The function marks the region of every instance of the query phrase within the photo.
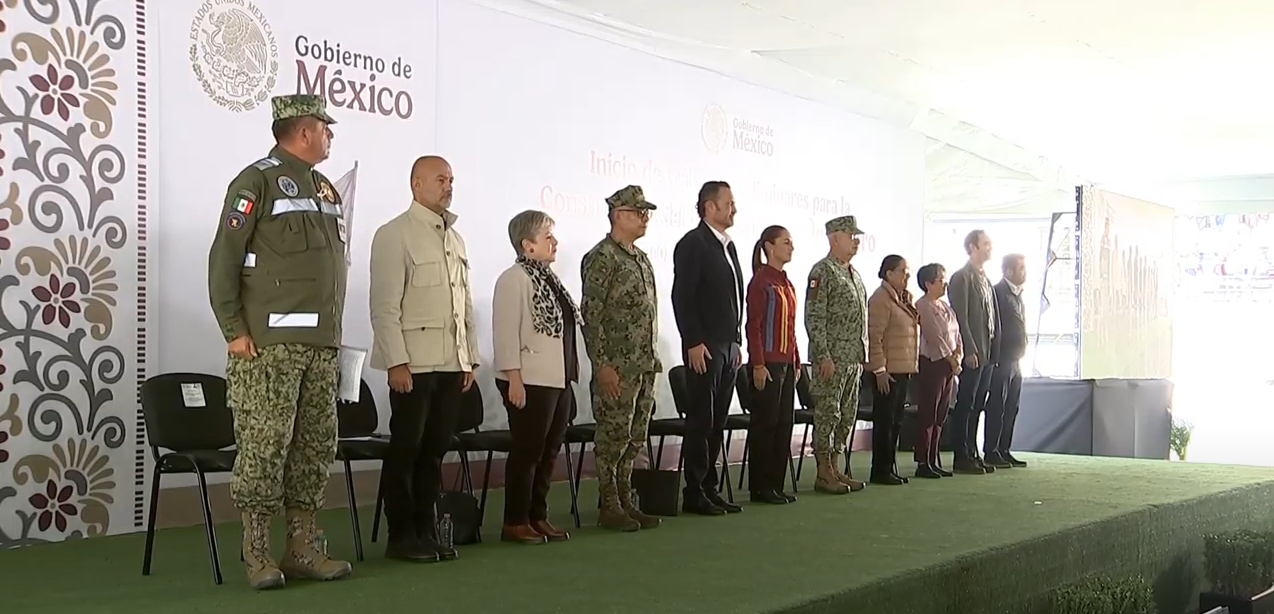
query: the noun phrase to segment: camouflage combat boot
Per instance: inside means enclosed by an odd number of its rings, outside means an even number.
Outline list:
[[[619,481],[618,490],[621,508],[628,517],[637,522],[641,529],[649,529],[658,528],[661,523],[660,518],[643,513],[637,506],[634,500],[631,484],[628,480]]]
[[[866,488],[866,484],[860,480],[853,479],[846,475],[841,473],[841,452],[833,452],[831,458],[827,460],[832,466],[832,470],[836,477],[837,481],[845,485],[855,492]]]
[[[290,508],[287,512],[287,552],[279,566],[286,576],[314,580],[335,580],[349,575],[352,571],[351,563],[330,559],[319,545],[314,513]]]
[[[814,486],[816,491],[831,494],[845,494],[849,492],[848,486],[839,480],[834,469],[831,464],[830,455],[823,452],[816,452],[815,457],[817,468],[817,474]]]
[[[242,553],[250,586],[255,589],[268,589],[285,585],[285,576],[272,559],[270,552],[270,530],[271,514],[242,512],[243,536]]]
[[[601,499],[601,504],[599,509],[598,526],[604,528],[626,532],[636,531],[640,529],[640,523],[628,515],[620,504],[616,484],[612,482],[602,486]]]
[[[836,474],[836,478],[840,483],[845,485],[855,492],[866,488],[866,484],[860,480],[853,479],[846,475],[841,473],[841,452],[833,452],[831,457],[828,461],[832,466],[832,470]]]

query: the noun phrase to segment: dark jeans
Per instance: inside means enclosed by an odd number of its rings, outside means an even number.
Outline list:
[[[983,448],[985,455],[1002,455],[1010,452],[1016,418],[1018,414],[1022,382],[1022,376],[1019,363],[1015,360],[1005,364],[997,365],[994,369],[990,385],[990,400],[987,406]]]
[[[682,354],[686,365],[688,406],[686,410],[686,436],[683,441],[684,468],[685,480],[684,498],[688,503],[703,500],[710,492],[715,499],[719,480],[715,465],[722,452],[725,425],[735,387],[740,351],[738,344],[732,343],[721,345],[707,344],[710,356],[703,374],[696,373],[689,365],[688,355]]]
[[[563,443],[574,400],[573,390],[525,385],[525,405],[519,409],[508,401],[509,382],[497,379],[496,384],[508,414],[509,427],[513,443],[505,465],[505,525],[520,525],[547,519],[547,501],[556,461]]]
[[[911,374],[889,374],[893,378],[887,393],[881,393],[874,373],[871,377],[873,396],[872,414],[873,430],[871,473],[873,477],[887,476],[896,473],[896,455]]]
[[[941,435],[950,405],[950,398],[954,384],[951,365],[945,360],[931,360],[921,355],[919,362],[919,372],[917,376],[918,428],[914,456],[917,463],[925,463],[937,466],[941,464],[939,459]]]
[[[749,455],[748,473],[750,493],[761,493],[772,491],[783,491],[785,479],[791,457],[791,447],[797,365],[790,363],[766,363],[770,379],[760,391],[756,389],[754,383],[749,391],[751,398],[751,420],[747,438]]]
[[[433,528],[435,524],[434,509],[440,492],[442,460],[451,444],[461,400],[463,373],[458,372],[412,374],[412,392],[402,394],[391,390],[389,396],[391,410],[389,451],[382,468],[386,520],[390,539],[403,539]]]
[[[981,414],[985,411],[990,389],[990,385],[993,369],[992,365],[981,365],[975,368],[970,368],[965,365],[960,373],[955,406],[951,413],[951,423],[949,427],[952,431],[952,441],[956,461],[978,458],[977,433]]]

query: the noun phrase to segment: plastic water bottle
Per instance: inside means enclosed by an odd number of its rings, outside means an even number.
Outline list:
[[[454,548],[454,528],[450,513],[444,513],[439,524],[439,535],[440,545],[446,548],[450,549]]]
[[[316,534],[315,541],[316,549],[326,557],[328,554],[328,541],[323,531],[319,530]]]

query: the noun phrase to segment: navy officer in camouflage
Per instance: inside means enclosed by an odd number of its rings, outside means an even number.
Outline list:
[[[858,251],[861,232],[854,216],[842,216],[828,221],[825,226],[830,248],[827,256],[817,262],[809,272],[805,303],[805,323],[809,344],[809,355],[814,371],[811,388],[815,404],[814,435],[813,447],[818,469],[815,489],[821,492],[840,494],[863,489],[863,482],[847,478],[839,469],[840,457],[856,418],[863,364],[867,361],[867,296],[862,278],[850,262]]]
[[[340,198],[330,181],[314,167],[328,157],[333,123],[323,98],[307,94],[272,98],[274,147],[267,156],[245,167],[229,185],[207,262],[210,303],[228,347],[227,378],[238,452],[230,485],[232,500],[241,513],[244,529],[242,550],[250,586],[267,589],[285,584],[285,578],[331,580],[350,574],[351,564],[329,558],[318,537],[314,514],[322,507],[337,438],[336,398],[339,375],[337,360],[341,337],[347,271],[344,256],[347,239]],[[287,510],[287,551],[277,566],[270,553],[269,530],[271,520],[280,508]]]
[[[584,256],[581,267],[583,290],[580,305],[586,349],[592,365],[591,400],[597,428],[594,443],[601,501],[598,526],[623,531],[657,528],[661,521],[638,510],[632,495],[631,474],[634,462],[644,445],[654,407],[654,382],[662,368],[657,349],[658,302],[653,267],[647,254],[634,243],[645,235],[650,216],[657,206],[645,199],[642,187],[630,185],[606,198],[611,232]]]

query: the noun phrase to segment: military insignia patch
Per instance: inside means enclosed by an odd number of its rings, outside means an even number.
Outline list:
[[[333,187],[328,182],[324,181],[320,183],[318,194],[319,198],[326,202],[332,203],[336,203],[336,193]]]
[[[253,200],[240,196],[235,199],[234,209],[237,211],[246,215],[251,213],[254,206]]]
[[[299,193],[299,187],[293,179],[285,175],[278,177],[277,184],[280,190],[290,197],[296,197]]]
[[[237,211],[232,211],[227,215],[226,222],[226,226],[231,230],[237,230],[243,227],[246,223],[246,219],[244,215]]]
[[[817,278],[810,278],[808,285],[807,297],[812,298],[816,297],[820,286],[820,280]]]

